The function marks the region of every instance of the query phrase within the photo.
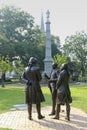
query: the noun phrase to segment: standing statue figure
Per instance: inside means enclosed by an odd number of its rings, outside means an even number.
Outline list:
[[[69,79],[70,75],[68,69],[68,65],[66,64],[62,64],[60,71],[60,72],[56,86],[57,90],[57,105],[56,114],[54,118],[52,119],[58,119],[59,120],[60,106],[66,104],[66,118],[64,119],[70,120],[70,104],[72,101],[71,93],[69,87]]]
[[[41,119],[45,117],[43,115],[42,117],[41,110],[41,102],[45,101],[44,95],[43,95],[40,84],[39,82],[40,82],[42,78],[39,67],[36,66],[37,60],[36,58],[32,57],[29,59],[29,66],[25,68],[23,75],[23,78],[26,83],[26,88],[25,92],[26,98],[26,102],[28,106],[28,109],[29,119],[32,120],[32,104],[36,104],[36,107],[38,115],[38,119]]]
[[[58,78],[59,73],[58,66],[58,65],[55,61],[52,65],[52,71],[49,78],[49,75],[48,77],[46,73],[45,72],[45,76],[48,80],[48,86],[50,89],[50,90],[52,97],[52,111],[49,115],[49,116],[54,115],[55,115],[56,99],[57,95],[56,83]]]

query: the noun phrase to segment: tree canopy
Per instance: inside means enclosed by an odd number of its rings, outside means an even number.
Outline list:
[[[13,61],[13,57],[18,56],[21,58],[22,62],[24,65],[25,67],[28,63],[28,61],[31,56],[35,56],[38,59],[41,69],[43,69],[43,61],[45,57],[45,34],[43,34],[39,28],[39,26],[34,24],[34,17],[28,13],[18,8],[16,8],[12,6],[6,6],[0,9],[0,56],[4,56],[6,57],[8,55],[10,59],[10,61]],[[55,37],[53,36],[51,37],[52,45],[52,56],[53,56],[58,53],[60,53],[60,44],[59,37]]]
[[[77,61],[80,65],[81,71],[82,69],[82,73],[84,76],[84,73],[87,68],[86,69],[87,65],[87,34],[83,31],[81,32],[76,32],[76,34],[74,35],[69,36],[65,39],[65,43],[63,47],[65,55],[69,56],[69,58],[70,56],[72,61]]]

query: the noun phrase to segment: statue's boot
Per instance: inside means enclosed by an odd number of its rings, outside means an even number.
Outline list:
[[[42,115],[41,112],[41,105],[39,104],[36,105],[38,115],[38,119],[42,119],[46,117]]]
[[[56,102],[54,100],[52,106],[52,112],[48,115],[50,116],[55,115],[55,110]]]
[[[69,121],[70,121],[70,105],[68,104],[66,104],[66,115],[65,119]]]
[[[32,120],[32,104],[29,104],[28,106],[28,110],[29,118],[28,116],[29,120]]]
[[[66,115],[65,119],[69,121],[70,121],[70,111],[66,111]]]
[[[52,119],[56,119],[59,120],[59,116],[60,110],[60,105],[57,105],[56,114],[54,118]]]

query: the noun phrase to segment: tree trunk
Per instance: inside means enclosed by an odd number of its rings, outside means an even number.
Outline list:
[[[2,74],[2,87],[5,87],[5,74]]]

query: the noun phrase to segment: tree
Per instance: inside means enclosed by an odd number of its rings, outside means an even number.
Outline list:
[[[53,61],[58,63],[58,67],[60,68],[60,67],[63,63],[67,63],[68,62],[68,58],[66,56],[57,54],[57,56],[56,54],[53,58]]]
[[[2,82],[2,87],[5,87],[4,80],[5,82],[5,75],[6,71],[10,70],[11,68],[11,64],[9,62],[9,58],[8,57],[4,58],[6,57],[0,57],[0,71]]]
[[[24,37],[26,35],[28,34],[26,33],[31,33],[32,28],[34,23],[34,19],[30,14],[23,11],[21,11],[21,9],[16,8],[12,6],[6,6],[1,9],[0,10],[0,33],[6,34],[5,35],[9,40],[9,41],[14,43],[17,42],[25,40]]]
[[[0,54],[1,56],[5,56],[5,58],[7,54],[12,62],[13,58],[13,57],[18,56],[22,59],[22,63],[24,63],[24,65],[27,65],[27,62],[31,56],[35,56],[36,57],[40,56],[42,57],[45,55],[40,51],[43,51],[43,49],[41,49],[41,45],[39,44],[43,44],[44,47],[46,45],[42,43],[44,42],[45,43],[43,40],[44,37],[43,37],[41,32],[38,26],[34,26],[34,17],[30,15],[30,14],[20,10],[21,9],[16,8],[12,6],[7,6],[1,9],[0,10]],[[42,53],[41,54],[41,55],[38,54]]]
[[[52,34],[51,38],[52,48],[52,57],[57,54],[61,54],[61,49],[60,40],[58,36],[53,36]]]
[[[45,57],[45,34],[42,33],[38,25],[34,25],[34,17],[28,13],[23,11],[20,9],[16,8],[12,6],[6,6],[1,9],[0,10],[0,55],[6,57],[8,55],[10,59],[8,59],[12,62],[13,61],[13,57],[20,57],[21,60],[25,67],[28,63],[28,61],[31,56],[33,56],[37,58],[41,69],[43,69],[43,61]],[[53,36],[51,37],[52,49],[52,56],[62,53],[60,51],[60,42],[59,37],[55,36]]]
[[[8,55],[10,59],[15,55],[14,47],[14,43],[13,45],[6,36],[6,35],[2,33],[1,35],[0,33],[0,56],[2,56],[6,57]]]
[[[27,39],[26,37],[27,35],[30,36],[27,43],[29,42],[30,43],[32,42],[30,38],[30,37],[34,37],[32,35],[32,29],[34,25],[34,19],[30,14],[20,10],[21,9],[16,8],[12,6],[6,6],[1,9],[0,10],[0,54],[1,56],[5,55],[4,56],[8,55],[10,58],[11,61],[12,59],[12,57],[20,55],[19,52],[21,53],[21,47],[19,49],[16,49],[19,43],[20,45],[20,46],[24,45],[22,43],[26,44],[25,43],[25,42]]]
[[[20,57],[14,57],[13,60],[12,71],[14,71],[16,78],[21,78],[22,72],[23,74],[24,65],[22,63],[22,59],[21,61]]]
[[[87,64],[87,34],[83,31],[81,32],[76,32],[76,34],[74,35],[68,36],[66,37],[64,47],[63,45],[64,53],[65,55],[71,57],[72,61],[76,61],[79,62],[81,68],[82,74],[82,76],[84,76]]]

